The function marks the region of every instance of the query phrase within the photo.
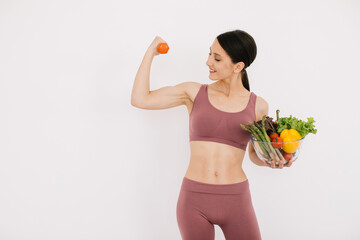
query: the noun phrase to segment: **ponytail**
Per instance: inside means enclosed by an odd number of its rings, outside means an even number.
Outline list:
[[[250,89],[247,73],[245,67],[241,72],[241,77],[243,86],[249,91],[250,91]]]

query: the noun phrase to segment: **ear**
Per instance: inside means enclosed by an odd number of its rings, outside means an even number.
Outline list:
[[[234,67],[234,72],[237,73],[241,72],[242,70],[245,66],[246,65],[242,62],[239,62],[235,64]]]

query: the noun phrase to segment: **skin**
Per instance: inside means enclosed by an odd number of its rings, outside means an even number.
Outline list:
[[[248,179],[242,168],[243,159],[245,154],[244,150],[225,144],[208,141],[190,141],[190,148],[191,152],[189,165],[185,177],[197,181],[212,184],[229,184],[241,182]],[[249,101],[250,93],[242,84],[240,71],[245,67],[243,62],[233,64],[230,58],[215,37],[215,39],[209,50],[209,54],[206,64],[209,68],[215,70],[215,73],[209,73],[209,79],[215,82],[208,85],[208,97],[211,104],[216,108],[225,112],[238,112],[244,109]],[[137,99],[137,103],[131,103],[135,106],[146,109],[163,109],[183,105],[187,106],[188,114],[190,115],[195,97],[199,90],[201,84],[197,82],[186,82],[173,86],[168,86],[152,91],[148,91],[148,81],[144,82],[145,78],[149,78],[150,65],[153,57],[159,54],[156,49],[158,44],[165,41],[157,36],[149,47],[137,74],[134,84],[132,98]],[[260,120],[264,114],[268,115],[268,104],[262,97],[257,96],[255,107],[256,121]],[[271,165],[261,160],[256,157],[259,166],[267,166],[276,169],[282,169],[284,166],[291,167],[292,161],[284,165],[281,161],[277,167],[274,160]],[[256,156],[255,152],[251,143],[248,143],[249,155]]]
[[[190,141],[192,152],[189,168],[185,176],[191,179],[197,179],[203,181],[215,184],[221,182],[221,184],[234,183],[248,179],[242,169],[242,162],[246,151],[225,144],[202,141]],[[217,71],[214,73],[209,73],[209,79],[215,82],[208,86],[209,101],[216,108],[226,112],[237,112],[243,110],[249,101],[250,93],[243,85],[241,79],[241,72],[245,65],[243,62],[233,64],[230,57],[221,46],[216,38],[208,51],[210,51],[206,65],[211,69]],[[258,96],[256,115],[256,121],[260,120],[263,115],[261,104],[265,104],[265,100]],[[277,167],[274,160],[270,165],[263,160],[264,165],[277,169],[282,169],[284,166],[282,160]],[[191,113],[192,106],[189,106],[189,113]],[[291,166],[291,162],[285,166]],[[203,171],[205,165],[206,172]]]

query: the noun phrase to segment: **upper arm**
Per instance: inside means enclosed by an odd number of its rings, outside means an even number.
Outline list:
[[[142,102],[137,105],[139,108],[155,110],[156,109],[163,109],[175,107],[180,105],[184,105],[190,100],[189,93],[192,90],[189,88],[193,87],[195,82],[185,82],[172,86],[166,86],[149,92],[148,96],[144,98]]]
[[[256,117],[256,121],[262,120],[262,118],[264,115],[268,116],[269,106],[266,100],[259,96],[257,96],[256,101],[255,109]],[[251,138],[249,141],[249,156],[251,152],[255,152],[255,151],[252,144],[251,143]]]

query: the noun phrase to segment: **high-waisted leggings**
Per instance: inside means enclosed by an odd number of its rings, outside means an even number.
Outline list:
[[[226,240],[261,240],[260,230],[252,203],[248,179],[242,182],[231,184],[209,184],[200,182],[184,177],[181,187],[178,199],[176,213],[178,226],[183,240],[215,240],[215,233],[214,224],[218,225],[223,231]]]

